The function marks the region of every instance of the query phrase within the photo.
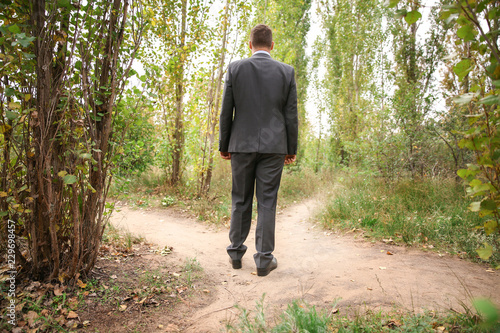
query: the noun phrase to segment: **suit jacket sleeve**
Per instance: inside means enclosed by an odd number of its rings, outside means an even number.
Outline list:
[[[284,112],[285,116],[285,122],[287,134],[287,150],[289,155],[297,155],[298,135],[298,122],[297,99],[297,92],[295,78],[295,73],[292,69],[292,77],[289,92],[285,106]]]
[[[227,70],[224,89],[222,103],[219,126],[219,151],[224,152],[228,152],[228,149],[230,140],[232,123],[233,119],[234,101],[232,88],[231,65],[229,65]]]

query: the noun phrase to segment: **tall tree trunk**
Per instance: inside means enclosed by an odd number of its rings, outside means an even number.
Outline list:
[[[173,144],[171,184],[174,185],[180,181],[181,177],[181,165],[184,146],[184,112],[183,108],[184,88],[184,75],[185,67],[184,50],[186,34],[187,10],[187,0],[182,0],[181,21],[181,30],[180,41],[178,50],[180,59],[179,70],[175,77],[175,101],[176,109],[174,133],[173,140]]]
[[[207,166],[201,177],[200,195],[204,195],[208,194],[211,185],[214,156],[214,152],[215,132],[218,121],[218,117],[222,92],[222,84],[224,73],[224,67],[226,52],[228,28],[229,24],[229,14],[230,0],[226,0],[223,26],[222,41],[217,69],[217,75],[212,79],[211,88],[211,95],[209,98],[208,123],[207,122],[208,132],[205,140],[204,159],[208,155],[208,161]],[[203,164],[202,170],[205,169]]]

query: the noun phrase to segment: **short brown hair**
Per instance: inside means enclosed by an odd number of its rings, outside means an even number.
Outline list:
[[[250,39],[252,43],[253,47],[264,47],[271,48],[272,44],[272,31],[270,27],[264,24],[258,24],[251,30]]]

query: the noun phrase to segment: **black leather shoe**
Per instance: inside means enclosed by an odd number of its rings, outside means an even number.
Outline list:
[[[242,261],[240,260],[236,260],[230,259],[231,265],[232,263],[232,268],[235,269],[241,269],[242,267]]]
[[[272,260],[266,268],[257,268],[257,275],[260,276],[267,276],[272,270],[276,269],[278,265],[277,263],[277,259],[275,258],[272,259]]]

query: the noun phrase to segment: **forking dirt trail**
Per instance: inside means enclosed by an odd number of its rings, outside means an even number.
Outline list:
[[[296,299],[303,299],[313,306],[328,307],[335,303],[340,310],[357,309],[362,313],[369,309],[374,310],[399,308],[419,312],[424,309],[442,311],[453,310],[462,311],[461,302],[470,305],[470,297],[490,297],[496,304],[500,304],[500,274],[483,265],[473,263],[453,257],[379,243],[374,244],[348,236],[325,232],[310,221],[321,203],[313,198],[287,208],[277,216],[275,254],[279,267],[264,278],[252,274],[256,269],[253,261],[254,243],[254,223],[247,242],[248,250],[243,260],[243,269],[232,270],[225,248],[228,244],[228,229],[216,230],[193,219],[180,216],[171,210],[134,210],[124,207],[113,213],[112,223],[163,247],[167,245],[174,247],[174,255],[197,259],[213,282],[212,302],[196,308],[189,315],[189,327],[187,332],[219,332],[226,322],[234,320],[238,313],[232,306],[237,304],[248,309],[254,309],[256,303],[265,292],[264,304],[270,316],[284,310],[289,303]]]

